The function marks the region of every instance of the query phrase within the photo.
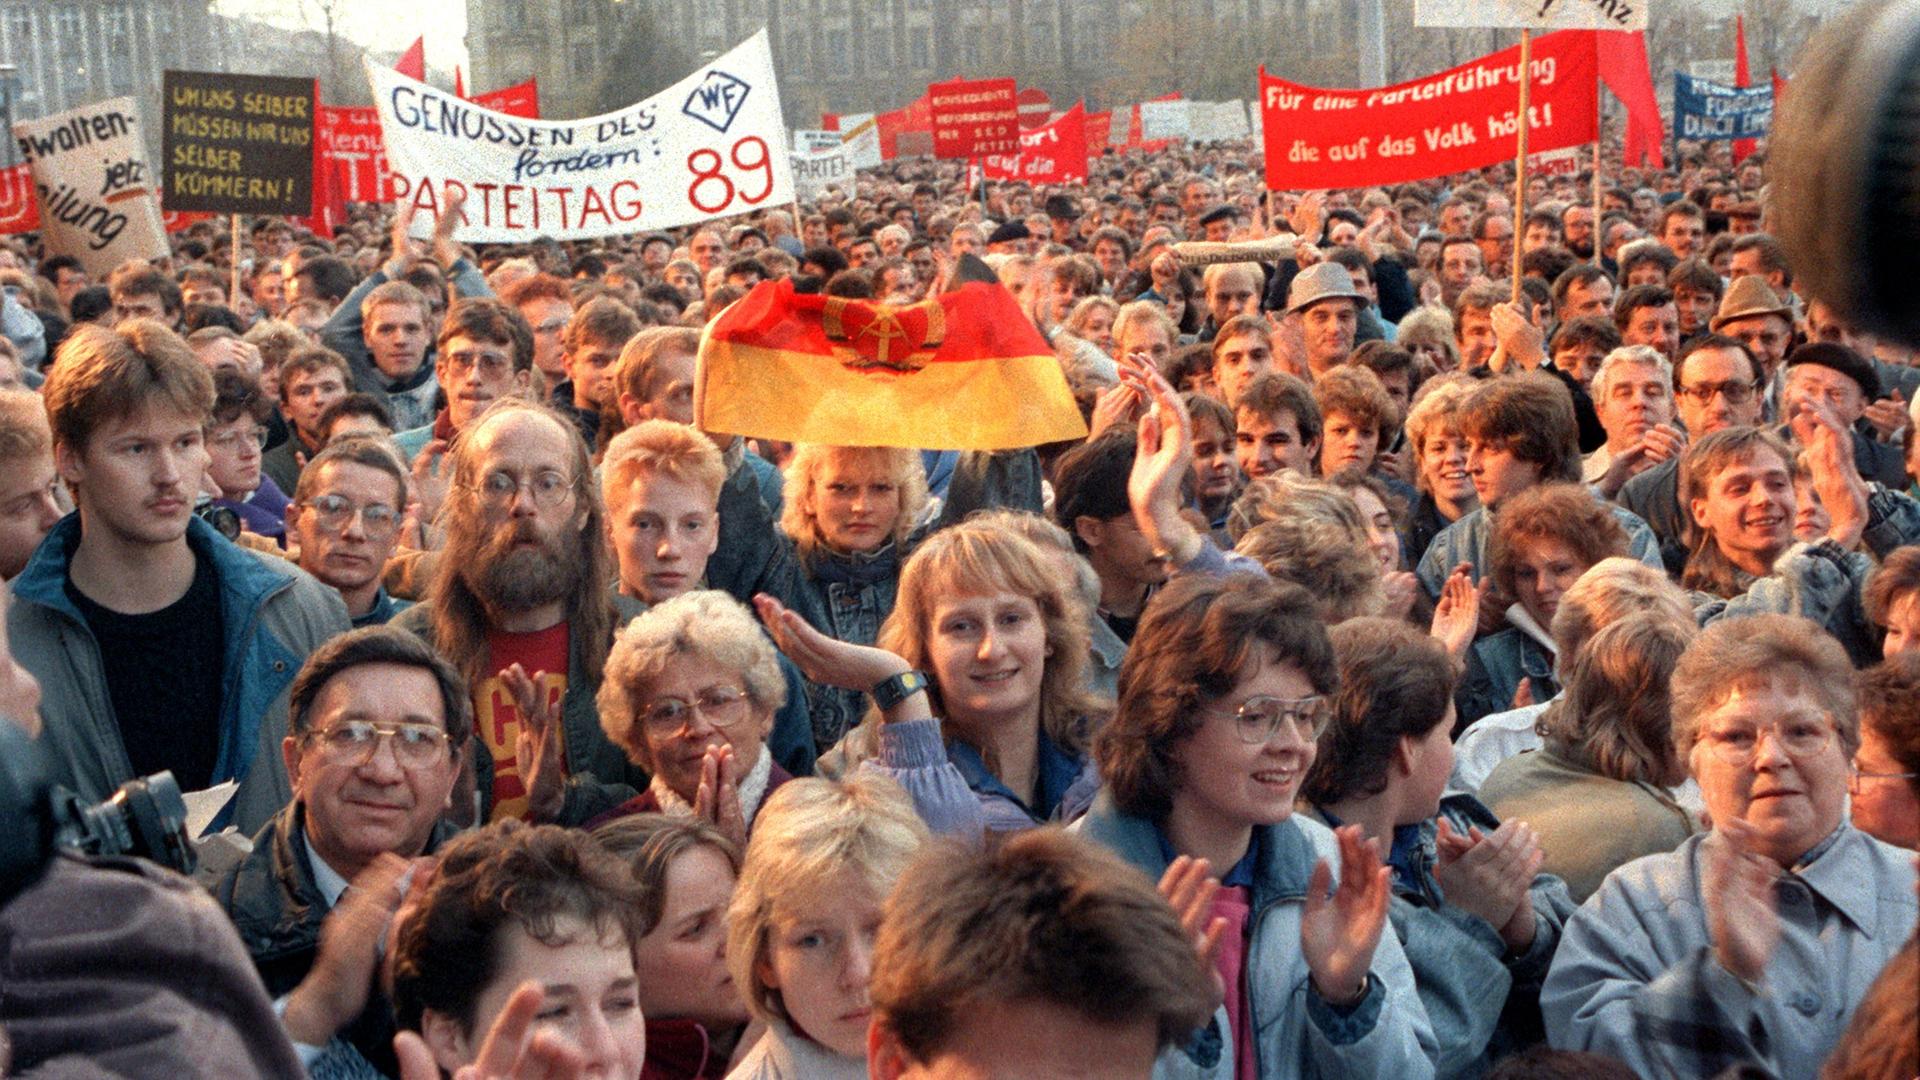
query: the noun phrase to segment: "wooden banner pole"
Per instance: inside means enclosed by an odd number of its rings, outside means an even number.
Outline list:
[[[1601,131],[1597,126],[1593,157],[1592,200],[1592,240],[1593,244],[1592,261],[1596,267],[1601,265],[1603,185],[1601,172],[1602,164],[1602,148]]]
[[[1522,236],[1527,209],[1525,200],[1529,127],[1528,112],[1529,107],[1531,36],[1530,30],[1522,28],[1520,37],[1515,190],[1513,201],[1513,249],[1511,271],[1511,301],[1517,304],[1521,298],[1522,258]]]
[[[230,307],[236,307],[241,287],[241,215],[237,212],[230,215],[231,226],[230,231],[230,287],[228,301]]]

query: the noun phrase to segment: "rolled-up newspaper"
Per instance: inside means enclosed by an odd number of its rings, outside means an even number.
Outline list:
[[[1283,233],[1261,240],[1226,242],[1190,241],[1173,243],[1172,252],[1184,267],[1198,267],[1221,263],[1244,262],[1279,262],[1294,258],[1297,239],[1293,234]]]

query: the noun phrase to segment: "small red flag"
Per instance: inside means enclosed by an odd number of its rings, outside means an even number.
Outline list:
[[[462,68],[456,64],[455,79],[455,86],[454,90],[456,97],[464,99],[466,95],[464,86]]]
[[[425,81],[424,48],[424,39],[422,35],[401,55],[394,68],[402,74],[419,81]]]
[[[789,279],[765,282],[720,314],[703,334],[695,386],[696,423],[702,430],[796,442],[931,449],[1010,449],[1084,437],[1087,430],[1055,355],[1010,294],[996,282],[972,282],[910,306],[795,292]]]
[[[1736,14],[1735,72],[1735,87],[1747,87],[1750,83],[1749,59],[1744,29],[1744,16]],[[1741,139],[1734,141],[1732,148],[1732,160],[1736,165],[1756,150],[1756,139]]]

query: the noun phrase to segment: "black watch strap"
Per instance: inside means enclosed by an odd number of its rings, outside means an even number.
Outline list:
[[[910,670],[889,677],[872,687],[869,692],[877,707],[883,712],[892,708],[913,694],[927,688],[930,683],[929,677],[920,670]]]

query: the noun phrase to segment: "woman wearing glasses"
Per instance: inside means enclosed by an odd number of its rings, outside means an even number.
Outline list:
[[[1843,648],[1809,619],[1758,614],[1708,625],[1683,654],[1671,679],[1673,744],[1699,784],[1713,828],[1668,853],[1641,858],[1613,872],[1593,897],[1569,919],[1541,997],[1551,1044],[1614,1055],[1640,1075],[1712,1076],[1731,1064],[1754,1064],[1777,1076],[1816,1076],[1872,981],[1915,927],[1916,905],[1913,854],[1880,842],[1846,822],[1848,756],[1860,742],[1853,672]]]
[[[702,589],[674,597],[636,616],[616,637],[598,695],[600,722],[609,739],[653,777],[646,791],[588,823],[589,827],[636,813],[661,812],[699,817],[715,826],[737,846],[744,846],[753,819],[768,793],[793,777],[773,761],[765,746],[776,713],[786,701],[787,686],[774,649],[742,604],[723,593]]]
[[[1108,847],[1155,879],[1174,871],[1218,874],[1218,886],[1193,906],[1212,909],[1206,939],[1227,995],[1209,1028],[1163,1057],[1161,1074],[1255,1079],[1297,1076],[1432,1077],[1436,1044],[1398,938],[1383,934],[1392,892],[1378,841],[1366,839],[1358,825],[1333,830],[1295,811],[1295,798],[1316,757],[1316,740],[1329,721],[1338,681],[1333,651],[1304,591],[1259,576],[1178,576],[1150,602],[1121,671],[1118,709],[1094,746],[1104,786],[1081,827],[1085,836]]]
[[[1340,688],[1303,790],[1313,816],[1331,828],[1351,823],[1387,849],[1393,895],[1388,917],[1413,970],[1417,991],[1439,1043],[1438,1076],[1482,1076],[1493,1060],[1541,1039],[1538,994],[1565,920],[1575,906],[1559,878],[1539,872],[1545,855],[1539,837],[1524,821],[1501,822],[1472,795],[1446,792],[1452,767],[1453,663],[1441,642],[1397,620],[1365,618],[1346,621],[1329,631],[1339,669]]]

